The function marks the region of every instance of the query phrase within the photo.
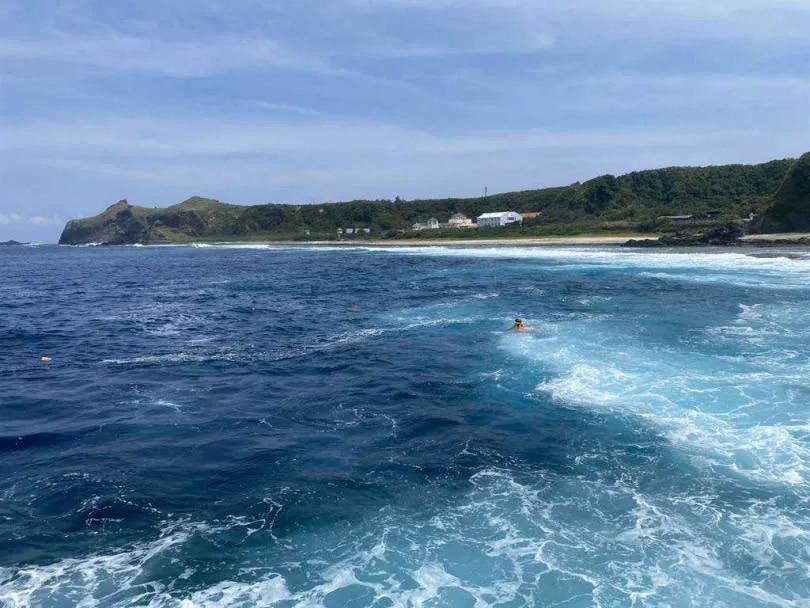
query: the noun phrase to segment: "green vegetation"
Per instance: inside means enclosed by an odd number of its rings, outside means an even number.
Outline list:
[[[606,175],[568,186],[491,195],[487,197],[420,200],[361,200],[339,203],[304,205],[269,204],[252,206],[229,205],[216,200],[194,197],[178,205],[160,209],[133,206],[122,200],[95,217],[68,222],[59,243],[76,244],[91,242],[120,243],[163,243],[214,240],[317,240],[336,239],[336,228],[370,228],[373,238],[492,238],[590,233],[663,232],[676,230],[677,226],[658,218],[665,215],[698,214],[719,210],[718,222],[725,222],[765,210],[793,165],[794,160],[776,160],[758,165],[731,165],[711,167],[678,167],[635,172],[617,177]],[[474,218],[482,213],[507,210],[540,212],[540,216],[519,226],[491,229],[471,229],[410,231],[412,223],[434,217],[444,222],[456,211]],[[406,229],[405,235],[397,235],[397,229]]]
[[[768,210],[763,219],[762,230],[768,232],[780,232],[805,231],[810,230],[810,151],[798,160],[776,193],[773,204]]]

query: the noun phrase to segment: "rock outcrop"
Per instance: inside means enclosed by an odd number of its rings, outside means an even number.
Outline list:
[[[148,240],[149,228],[143,217],[143,209],[131,205],[125,200],[121,200],[107,208],[104,212],[91,218],[72,220],[68,221],[59,240],[59,244],[82,244],[89,243],[122,244],[142,242]]]
[[[112,205],[99,215],[89,218],[70,220],[65,227],[59,240],[59,244],[78,244],[97,243],[111,245],[141,243],[167,243],[188,241],[195,238],[221,235],[232,236],[240,234],[238,227],[229,226],[228,218],[234,214],[230,210],[242,208],[210,199],[193,197],[181,203],[167,208],[149,208],[130,205],[125,199]]]
[[[730,223],[723,226],[719,226],[703,232],[695,233],[677,233],[670,235],[664,235],[657,239],[631,239],[622,245],[629,247],[669,247],[692,246],[725,246],[738,244],[738,239],[746,234],[743,228],[739,223]]]

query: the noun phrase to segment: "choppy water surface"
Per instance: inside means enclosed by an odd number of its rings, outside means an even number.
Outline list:
[[[809,606],[810,590],[810,256],[758,256],[745,251],[646,252],[617,249],[512,249],[309,250],[256,247],[12,248],[0,252],[0,598],[2,606],[377,606]],[[516,315],[538,331],[520,336],[503,332]]]

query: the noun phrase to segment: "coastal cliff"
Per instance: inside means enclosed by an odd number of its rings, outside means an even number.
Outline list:
[[[619,176],[605,175],[567,186],[490,195],[485,197],[420,200],[361,200],[348,202],[302,205],[266,204],[243,206],[195,196],[179,204],[164,208],[140,207],[121,200],[96,216],[68,221],[59,240],[60,244],[150,244],[188,242],[198,240],[315,240],[335,238],[337,228],[365,228],[378,237],[394,236],[414,223],[433,217],[444,219],[457,212],[471,218],[487,212],[513,210],[537,216],[518,226],[463,231],[464,238],[496,238],[502,236],[566,235],[589,232],[672,232],[678,229],[668,217],[682,215],[711,216],[719,227],[755,212],[765,214],[762,226],[778,225],[789,229],[810,219],[807,200],[810,153],[797,162],[792,159],[776,160],[757,165],[730,165],[707,167],[675,167],[634,172]],[[406,234],[404,238],[417,234],[422,238],[461,236],[458,231],[437,230]]]
[[[90,218],[71,220],[67,223],[59,240],[59,244],[75,244],[98,243],[108,244],[163,243],[178,242],[211,235],[236,236],[241,232],[230,225],[231,217],[238,214],[242,207],[199,197],[193,197],[181,203],[167,208],[149,208],[130,205],[125,199],[112,205],[99,215]]]

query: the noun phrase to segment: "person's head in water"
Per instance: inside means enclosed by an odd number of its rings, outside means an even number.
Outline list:
[[[516,318],[512,329],[517,330],[521,330],[525,329],[525,326],[523,320],[519,318]]]

